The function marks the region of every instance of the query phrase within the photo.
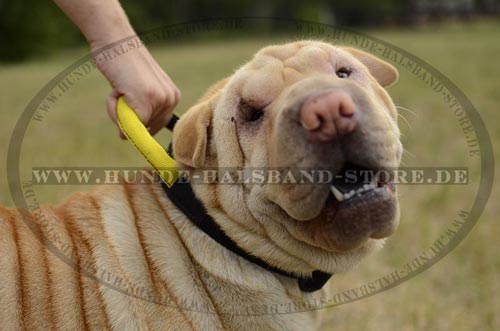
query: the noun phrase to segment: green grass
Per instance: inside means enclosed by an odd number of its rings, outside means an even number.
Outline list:
[[[498,330],[500,326],[500,261],[498,254],[500,199],[499,188],[496,184],[489,205],[478,223],[458,248],[429,270],[396,288],[361,301],[323,311],[329,318],[327,330]],[[32,166],[112,166],[144,166],[145,162],[127,143],[119,140],[114,125],[108,120],[104,107],[104,98],[109,89],[105,80],[97,73],[93,73],[63,97],[40,126],[31,126],[26,134],[21,157],[23,175],[28,174]],[[435,25],[417,29],[383,29],[368,32],[372,35],[392,43],[427,61],[457,84],[476,106],[487,125],[497,154],[500,137],[500,66],[498,62],[500,55],[500,23],[483,21],[466,24]],[[421,252],[445,230],[459,210],[470,207],[476,185],[466,186],[408,186],[399,188],[402,213],[400,229],[389,241],[385,249],[346,275],[336,275],[333,280],[337,291],[357,286],[391,272]],[[455,118],[449,114],[440,99],[408,72],[401,70],[400,82],[389,89],[397,105],[411,109],[415,114],[401,110],[408,123],[400,122],[405,146],[409,153],[404,156],[404,165],[449,165],[477,167],[477,162],[467,157],[464,138]],[[251,39],[188,43],[176,46],[152,48],[153,54],[181,89],[183,97],[177,111],[181,113],[213,82],[230,74],[259,48],[277,40],[265,39]],[[12,205],[8,189],[5,159],[9,140],[16,120],[33,95],[56,74],[85,52],[70,51],[51,58],[19,65],[0,66],[0,125],[0,204]],[[47,203],[59,202],[70,192],[90,187],[37,187],[37,200]],[[165,145],[169,142],[169,134],[165,131],[156,138]]]

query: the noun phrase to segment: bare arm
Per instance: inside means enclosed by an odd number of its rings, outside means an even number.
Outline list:
[[[118,40],[135,34],[135,33],[129,22],[127,17],[120,4],[117,0],[53,0],[78,27],[85,37],[93,49],[106,45]]]
[[[180,92],[170,78],[160,67],[144,46],[98,65],[99,69],[108,80],[113,88],[107,99],[107,110],[112,120],[116,123],[116,103],[119,96],[123,95],[128,104],[137,112],[138,116],[145,125],[150,128],[150,132],[154,134],[164,127],[172,115],[173,110],[177,104],[180,97]],[[127,17],[120,4],[117,0],[53,0],[78,27],[87,40],[93,51],[124,38],[136,34],[129,22]]]

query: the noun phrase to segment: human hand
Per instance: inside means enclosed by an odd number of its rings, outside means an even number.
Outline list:
[[[148,51],[144,45],[142,47],[134,49],[106,61],[96,61],[96,65],[111,84],[112,90],[106,100],[107,112],[112,120],[117,124],[117,115],[116,110],[118,98],[123,95],[126,102],[136,113],[141,122],[146,126],[153,136],[168,123],[180,98],[180,91],[165,72],[161,68]],[[120,138],[126,139],[123,133],[120,131]]]

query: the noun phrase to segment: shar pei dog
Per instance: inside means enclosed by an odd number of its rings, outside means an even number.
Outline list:
[[[206,182],[190,185],[193,199],[198,199],[206,217],[198,224],[172,201],[158,182],[140,185],[124,182],[118,185],[103,185],[87,193],[76,193],[60,206],[43,206],[32,212],[0,207],[0,330],[314,330],[318,324],[316,313],[280,313],[287,303],[310,302],[314,297],[328,302],[327,287],[335,278],[323,286],[330,274],[344,272],[370,253],[380,248],[399,223],[399,211],[394,182],[389,178],[378,178],[373,172],[398,167],[402,152],[395,106],[384,88],[397,80],[398,74],[393,66],[365,52],[317,41],[303,41],[263,48],[247,63],[230,76],[213,85],[200,100],[183,115],[173,131],[173,154],[181,170],[219,169],[277,169],[279,175],[284,168],[294,174],[305,169],[329,169],[333,181],[236,181],[228,185],[211,176]],[[347,171],[370,170],[368,180],[339,181],[338,177],[349,178]],[[224,238],[218,241],[208,233],[204,221],[212,224]],[[315,272],[322,281],[312,281]],[[313,287],[302,286],[309,279]]]

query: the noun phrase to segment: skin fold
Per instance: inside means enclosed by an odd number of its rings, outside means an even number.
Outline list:
[[[315,330],[319,322],[319,313],[274,314],[270,306],[315,299],[328,300],[328,285],[314,293],[300,292],[296,280],[269,272],[234,254],[208,237],[168,200],[159,184],[102,186],[88,193],[76,193],[60,206],[43,206],[32,215],[0,206],[0,325],[8,330]],[[395,108],[384,88],[397,80],[397,72],[392,66],[366,53],[315,41],[304,41],[264,48],[231,76],[215,84],[178,122],[173,137],[174,156],[182,170],[190,170],[219,167],[255,168],[262,167],[329,167],[339,171],[347,161],[372,169],[387,169],[398,166],[401,151]],[[217,223],[239,246],[270,264],[301,276],[307,276],[314,270],[336,273],[345,272],[370,253],[380,248],[398,224],[399,214],[395,192],[384,185],[354,200],[340,203],[333,198],[328,185],[259,184],[247,183],[225,185],[214,182],[193,186],[194,192]],[[66,259],[56,255],[59,250]],[[322,119],[315,124],[311,119]]]

